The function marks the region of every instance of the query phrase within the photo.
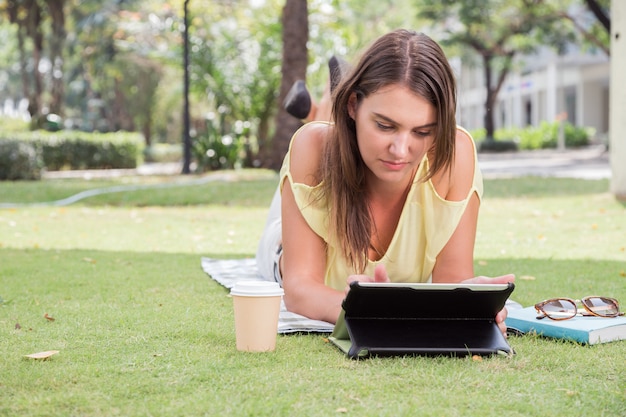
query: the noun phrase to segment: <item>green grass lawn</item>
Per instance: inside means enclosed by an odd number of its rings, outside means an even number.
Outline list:
[[[92,188],[184,181],[187,185],[98,195],[67,206],[19,206],[0,210],[0,416],[331,416],[543,416],[557,413],[570,416],[626,416],[626,341],[590,346],[527,336],[509,339],[517,354],[510,358],[437,358],[415,357],[375,358],[362,361],[348,360],[320,334],[278,336],[276,352],[259,354],[236,352],[232,303],[227,290],[206,277],[200,266],[200,257],[253,257],[277,178],[272,173],[247,171],[205,182],[182,178],[129,178],[103,181],[53,180],[0,184],[0,203],[28,203],[59,200]],[[512,298],[526,306],[552,296],[609,295],[626,302],[626,208],[608,193],[608,181],[522,178],[484,181],[486,190],[481,210],[476,249],[476,274],[484,275],[517,274],[516,288]],[[26,354],[56,349],[60,352],[46,361],[23,358]]]

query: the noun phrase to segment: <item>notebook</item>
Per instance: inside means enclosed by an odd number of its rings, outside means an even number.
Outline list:
[[[405,355],[409,354],[462,356],[471,355],[513,354],[512,349],[495,322],[495,316],[504,306],[509,296],[514,291],[514,284],[451,284],[425,283],[415,284],[393,283],[373,283],[353,282],[342,304],[343,310],[329,339],[335,345],[350,358],[360,358],[376,356]]]

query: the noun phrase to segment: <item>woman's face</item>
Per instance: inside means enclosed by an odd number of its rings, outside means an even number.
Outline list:
[[[357,140],[361,156],[369,170],[368,181],[380,181],[389,185],[406,186],[414,171],[433,144],[437,125],[436,110],[433,105],[404,86],[395,84],[384,87],[368,96],[358,103],[355,94],[351,99],[349,109],[350,116],[355,120]]]

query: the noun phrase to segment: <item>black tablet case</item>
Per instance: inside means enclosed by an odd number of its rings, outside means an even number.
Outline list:
[[[503,288],[477,291],[464,287],[445,289],[418,290],[404,285],[397,285],[376,287],[364,286],[354,281],[342,305],[343,309],[330,340],[351,358],[363,358],[371,355],[380,356],[415,354],[424,355],[446,355],[451,356],[511,354],[512,350],[495,321],[495,316],[504,306],[515,285],[511,283]]]

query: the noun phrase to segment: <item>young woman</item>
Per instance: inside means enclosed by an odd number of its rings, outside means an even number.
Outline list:
[[[341,310],[341,303],[351,281],[507,283],[514,280],[513,274],[494,278],[474,277],[473,254],[482,183],[473,140],[466,131],[455,126],[456,92],[454,75],[443,52],[437,43],[425,35],[405,30],[398,30],[382,36],[365,52],[356,66],[340,81],[332,96],[332,122],[312,122],[305,125],[294,135],[280,173],[280,184],[271,207],[266,228],[257,253],[260,272],[267,279],[281,282],[285,291],[284,301],[289,310],[314,319],[335,322]],[[504,310],[495,318],[504,332]]]

